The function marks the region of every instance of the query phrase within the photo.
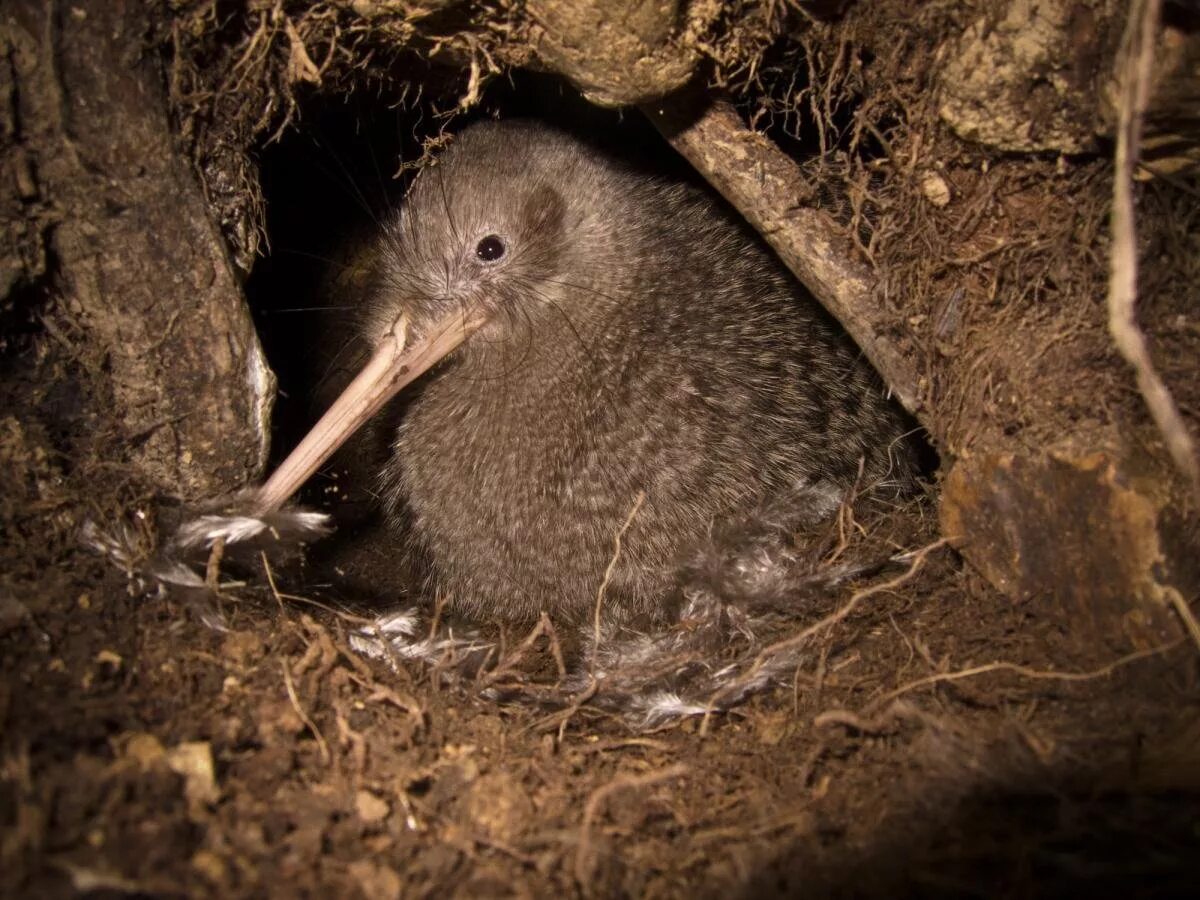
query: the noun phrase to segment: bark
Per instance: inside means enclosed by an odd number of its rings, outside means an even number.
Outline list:
[[[6,156],[25,177],[5,185],[0,211],[8,231],[44,238],[61,303],[52,316],[95,381],[92,393],[112,404],[107,413],[127,449],[128,462],[156,490],[191,498],[229,491],[258,475],[264,465],[274,384],[221,239],[211,223],[199,184],[172,142],[160,64],[143,52],[150,14],[144,3],[86,0],[60,5],[22,0],[4,15],[12,74]],[[39,276],[37,260],[14,267],[10,250],[1,289]],[[53,209],[39,220],[31,211]]]

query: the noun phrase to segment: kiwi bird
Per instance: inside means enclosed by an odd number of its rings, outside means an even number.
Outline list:
[[[709,195],[693,187],[635,171],[570,136],[538,123],[515,120],[472,124],[418,178],[379,238],[376,285],[362,332],[380,356],[398,333],[409,349],[366,410],[375,411],[395,389],[430,368],[387,443],[379,477],[380,497],[401,541],[427,562],[430,591],[475,619],[519,623],[545,612],[566,624],[590,621],[598,601],[607,624],[653,620],[670,614],[679,560],[718,524],[787,497],[799,522],[829,516],[855,488],[893,495],[912,485],[915,467],[906,421],[858,350],[755,235]],[[439,349],[411,362],[415,349],[440,341]]]

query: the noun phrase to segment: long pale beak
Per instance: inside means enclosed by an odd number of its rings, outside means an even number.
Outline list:
[[[408,324],[407,316],[400,316],[368,362],[317,423],[259,490],[254,505],[255,514],[262,515],[277,510],[341,445],[402,389],[457,347],[486,321],[486,316],[479,312],[470,317],[459,312],[435,323],[423,339],[410,348],[406,347]]]

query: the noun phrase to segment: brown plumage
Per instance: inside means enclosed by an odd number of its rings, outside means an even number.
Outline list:
[[[622,538],[620,554],[604,588],[604,614],[609,623],[660,617],[670,609],[679,560],[704,541],[714,522],[744,516],[765,503],[795,497],[795,519],[813,521],[831,513],[855,484],[893,493],[912,485],[914,465],[903,419],[860,354],[756,238],[706,195],[689,187],[635,173],[563,134],[534,123],[515,121],[472,125],[417,180],[383,237],[380,285],[367,325],[367,335],[381,333],[405,309],[415,331],[448,311],[482,306],[494,312],[488,324],[426,378],[393,436],[381,478],[387,512],[429,561],[432,589],[475,618],[521,622],[548,611],[560,621],[588,621],[620,531],[641,493],[645,498]]]

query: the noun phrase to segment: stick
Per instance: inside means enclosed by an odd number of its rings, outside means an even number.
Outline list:
[[[592,661],[592,676],[595,677],[601,640],[601,612],[604,596],[620,556],[622,539],[634,520],[645,499],[645,491],[639,491],[633,505],[624,522],[615,535],[614,540],[614,551],[597,592],[594,608]]]
[[[643,112],[678,152],[724,196],[776,251],[783,262],[850,334],[906,409],[914,413],[921,407],[918,372],[904,350],[887,334],[888,321],[875,298],[875,278],[867,266],[856,259],[850,243],[839,235],[845,230],[824,212],[802,205],[814,192],[791,159],[766,137],[746,127],[734,107],[726,101],[715,101],[693,115],[690,109],[660,105],[644,105]]]
[[[1125,32],[1113,187],[1112,248],[1108,297],[1109,329],[1118,350],[1134,370],[1138,387],[1175,465],[1188,480],[1196,498],[1200,503],[1200,470],[1194,442],[1168,389],[1154,367],[1142,332],[1136,320],[1137,278],[1138,271],[1134,203],[1132,182],[1140,141],[1143,115],[1150,91],[1161,0],[1136,0],[1131,6]]]

